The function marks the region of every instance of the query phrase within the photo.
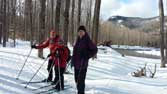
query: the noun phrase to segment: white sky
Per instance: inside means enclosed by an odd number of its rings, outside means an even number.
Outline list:
[[[144,17],[144,18],[157,16],[159,15],[158,12],[158,0],[102,0],[101,3],[101,16],[103,19],[107,19],[111,16],[118,15],[124,16],[137,17]],[[164,4],[167,5],[166,0],[164,0]],[[165,8],[166,10],[166,7]]]

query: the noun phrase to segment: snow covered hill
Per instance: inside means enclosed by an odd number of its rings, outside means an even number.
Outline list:
[[[97,56],[97,59],[92,60],[92,58],[89,63],[89,67],[87,72],[86,85],[86,94],[166,94],[167,90],[167,69],[159,68],[160,64],[160,60],[158,59],[154,59],[140,58],[127,56],[123,57],[118,53],[114,50],[110,48],[100,46]],[[6,48],[0,47],[0,94],[34,94],[40,91],[46,90],[49,88],[33,91],[31,90],[48,84],[45,83],[41,84],[41,83],[28,84],[28,88],[24,88],[26,84],[22,84],[22,82],[26,82],[30,80],[30,79],[36,71],[44,61],[45,60],[37,58],[37,50],[33,49],[30,58],[28,58],[27,64],[26,64],[24,69],[18,80],[16,80],[17,75],[23,64],[30,50],[29,43],[30,42],[27,42],[17,41],[17,47],[15,48],[8,47]],[[155,63],[156,65],[157,63],[157,72],[155,76],[155,78],[143,77],[139,78],[133,77],[130,74],[138,69],[140,68],[138,67],[143,67],[146,62],[148,66],[153,69]],[[70,85],[73,87],[66,90],[60,92],[60,94],[76,94],[76,88],[73,75],[69,74],[65,74],[65,85]],[[37,75],[33,80],[34,81],[39,81],[47,77],[47,73],[46,69],[47,65],[47,61]],[[48,53],[48,49],[44,50],[45,57],[46,57]],[[72,70],[69,66],[69,71],[73,72],[73,68]],[[149,77],[149,73],[148,71],[148,75]],[[53,93],[56,94],[58,93]]]
[[[158,17],[146,18],[135,17],[131,17],[117,16],[113,16],[109,18],[108,21],[113,22],[111,23],[122,25],[131,29],[140,29],[138,28],[142,29],[141,28],[145,31],[147,32],[154,31],[155,27],[152,26],[156,25],[155,26],[159,23],[159,18]]]

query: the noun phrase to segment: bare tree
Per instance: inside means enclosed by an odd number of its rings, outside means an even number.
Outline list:
[[[93,0],[88,0],[89,2],[88,3],[87,12],[86,25],[88,31],[92,30],[91,29],[91,24],[92,20],[91,22],[92,10],[92,6]]]
[[[40,12],[40,16],[39,14],[40,19],[39,20],[40,26],[39,30],[40,28],[39,32],[40,30],[39,39],[39,43],[42,43],[44,41],[45,35],[45,11],[46,7],[45,3],[46,5],[46,0],[40,0],[40,10],[41,8]],[[43,49],[39,49],[38,52],[38,56],[41,58],[43,58]]]
[[[26,41],[27,39],[30,40],[32,46],[33,36],[33,32],[32,23],[33,25],[32,18],[32,8],[33,8],[32,4],[32,0],[25,0],[25,31]]]
[[[16,35],[16,4],[17,0],[11,0],[11,6],[12,10],[11,21],[11,27],[13,28],[11,28],[14,42],[14,45],[13,45],[15,48],[16,40],[15,42],[16,38],[15,39]]]
[[[99,27],[99,22],[100,12],[101,0],[96,0],[95,3],[94,15],[93,22],[93,28],[92,33],[93,31],[93,37],[91,38],[93,38],[95,43],[97,44],[98,43],[98,39]]]
[[[51,27],[53,30],[54,26],[53,27],[54,24],[53,18],[54,14],[54,0],[51,0]]]
[[[159,8],[160,22],[160,34],[161,38],[160,36],[160,41],[161,55],[161,67],[165,67],[165,63],[164,50],[165,49],[164,44],[164,11],[163,4],[163,0],[159,0]]]
[[[29,27],[30,37],[30,41],[32,43],[30,43],[32,46],[34,38],[32,37],[34,36],[33,25],[32,12],[33,5],[32,4],[32,0],[28,0],[28,13]]]
[[[11,18],[10,20],[11,12],[10,8],[11,10],[10,5],[10,1],[12,0],[6,0],[6,35],[5,33],[6,37],[6,42],[8,42],[9,36],[9,30],[10,22]]]
[[[68,39],[68,35],[69,21],[69,14],[70,4],[70,0],[66,0],[66,3],[64,15],[65,20],[64,25],[64,39],[65,45],[67,45]]]
[[[80,25],[81,19],[81,8],[82,0],[78,0],[78,14],[77,21],[77,25]]]
[[[61,0],[57,0],[56,7],[56,12],[55,23],[55,27],[56,33],[57,31],[59,35],[60,29],[60,18],[61,4]]]
[[[0,44],[2,44],[2,27],[3,19],[2,21],[3,15],[3,9],[2,11],[3,7],[3,0],[0,0]]]
[[[3,31],[3,35],[2,33],[3,37],[3,47],[6,47],[6,42],[7,36],[7,32],[6,25],[7,27],[6,18],[6,0],[3,0],[3,27],[2,25]]]
[[[75,0],[72,0],[72,6],[71,19],[71,32],[72,44],[74,43],[74,14],[75,4]]]

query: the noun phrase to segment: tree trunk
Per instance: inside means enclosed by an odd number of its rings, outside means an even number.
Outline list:
[[[54,13],[54,0],[51,0],[51,29],[55,28],[54,27],[54,23],[53,19]]]
[[[6,42],[8,42],[9,36],[9,30],[10,22],[11,18],[10,20],[10,14],[9,16],[10,12],[10,7],[9,2],[12,0],[6,0],[6,8],[7,6],[6,13]]]
[[[58,34],[60,33],[60,13],[61,9],[60,11],[61,7],[61,0],[57,0],[56,11],[55,24],[55,29]]]
[[[78,28],[80,26],[81,18],[81,6],[82,0],[78,0],[78,16],[77,20],[78,18],[77,23],[78,27],[77,25]]]
[[[3,19],[2,21],[3,15],[3,9],[2,11],[3,7],[3,0],[1,0],[0,5],[0,44],[2,44],[2,27]]]
[[[6,26],[7,26],[6,19],[6,0],[3,0],[3,27],[2,25],[3,31],[3,47],[6,47],[6,43],[7,33],[6,35],[7,31]]]
[[[2,23],[0,21],[0,44],[2,44]]]
[[[39,34],[39,43],[42,43],[44,41],[45,35],[45,14],[46,4],[45,6],[46,0],[40,0],[40,10],[41,8],[39,16],[40,17],[39,20],[40,25],[39,28],[40,33]],[[38,52],[38,56],[41,58],[43,58],[43,49],[39,49]]]
[[[89,4],[87,12],[86,25],[88,31],[92,30],[91,29],[91,22],[92,10],[92,2],[94,1],[91,0],[88,2]]]
[[[68,35],[69,21],[69,12],[70,4],[70,0],[66,0],[66,3],[64,15],[65,20],[64,25],[64,40],[66,46],[68,42]]]
[[[32,19],[33,23],[32,21],[33,25],[33,27],[32,27],[34,31],[33,34],[35,36],[37,36],[38,30],[37,31],[38,25],[37,26],[38,22],[38,18],[40,18],[36,15],[40,13],[37,12],[37,1],[35,0],[33,6],[34,6],[33,9],[33,13],[32,17],[33,15]],[[34,37],[33,36],[34,40],[38,40],[38,37]]]
[[[94,41],[97,45],[98,42],[98,38],[99,28],[99,22],[100,12],[101,0],[96,0],[95,5],[94,15],[93,24],[93,35]]]
[[[24,11],[24,40],[26,40],[27,42],[28,38],[28,31],[29,33],[28,29],[28,25],[29,27],[28,22],[28,0],[25,0]]]
[[[160,43],[161,55],[161,67],[165,67],[165,63],[164,52],[164,47],[165,49],[164,44],[164,13],[163,4],[163,0],[159,0],[159,8],[160,22],[160,37],[161,35],[160,39]]]
[[[71,19],[71,33],[72,45],[74,44],[74,39],[75,41],[74,34],[74,14],[75,4],[75,0],[72,0],[72,6]]]
[[[32,0],[28,0],[28,15],[29,21],[29,25],[30,39],[30,43],[32,46],[34,38],[32,37],[34,36],[33,25],[32,12],[33,5],[32,4]]]
[[[16,38],[15,40],[16,28],[16,23],[17,25],[16,20],[16,4],[17,0],[11,0],[12,2],[11,3],[12,11],[11,24],[11,28],[9,28],[13,31],[11,31],[13,36],[14,45],[13,45],[15,48],[16,40],[15,42]]]

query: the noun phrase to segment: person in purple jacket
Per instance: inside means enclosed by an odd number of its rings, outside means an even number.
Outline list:
[[[86,33],[86,29],[85,26],[80,26],[78,29],[78,35],[77,40],[74,46],[73,51],[72,61],[71,62],[73,67],[74,65],[74,70],[75,74],[74,76],[78,92],[78,94],[85,94],[85,81],[86,75],[88,64],[89,59],[94,56],[96,55],[97,51],[97,46],[91,41],[89,36],[87,32]]]

